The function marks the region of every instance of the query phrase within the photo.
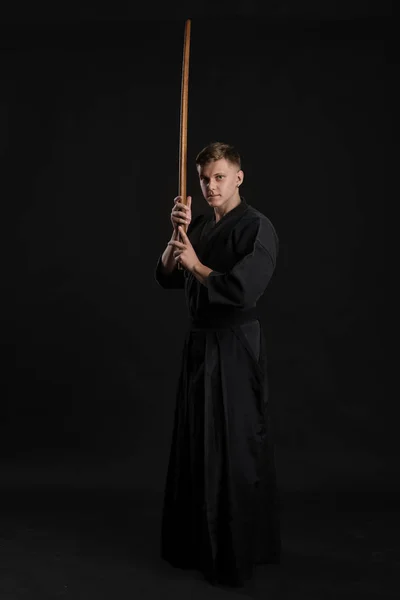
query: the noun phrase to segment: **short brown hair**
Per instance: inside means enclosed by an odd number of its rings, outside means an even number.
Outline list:
[[[239,154],[233,146],[222,142],[212,142],[200,151],[196,158],[196,166],[204,166],[210,162],[216,161],[221,159],[225,159],[231,163],[238,166],[239,171],[241,168],[241,159]]]

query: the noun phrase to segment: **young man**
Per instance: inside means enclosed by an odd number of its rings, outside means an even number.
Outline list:
[[[191,222],[191,197],[185,207],[177,197],[171,215],[173,234],[156,267],[155,278],[161,286],[168,289],[185,288],[190,322],[184,344],[177,396],[171,449],[165,490],[161,542],[162,556],[174,566],[201,570],[209,582],[240,586],[252,576],[254,563],[279,562],[280,541],[273,448],[270,437],[268,417],[265,342],[256,307],[257,301],[264,292],[274,271],[278,250],[277,234],[268,218],[245,202],[239,193],[244,177],[239,154],[229,144],[215,143],[203,149],[195,159],[204,198],[214,210],[211,216],[201,215]],[[186,236],[182,223],[189,224]],[[185,268],[181,270],[176,268],[178,262]]]

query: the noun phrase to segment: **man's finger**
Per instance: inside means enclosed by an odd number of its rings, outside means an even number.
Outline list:
[[[187,237],[187,235],[182,226],[180,225],[178,228],[181,232],[184,237]]]

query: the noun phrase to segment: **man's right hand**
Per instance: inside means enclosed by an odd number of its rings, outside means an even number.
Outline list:
[[[174,235],[177,236],[178,234],[178,225],[186,225],[186,229],[190,223],[192,218],[191,211],[191,204],[192,200],[191,196],[187,196],[187,205],[182,204],[182,196],[177,196],[174,200],[174,206],[171,212],[171,222],[174,229]]]

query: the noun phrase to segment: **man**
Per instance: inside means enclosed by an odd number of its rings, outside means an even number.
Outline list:
[[[264,292],[274,271],[278,249],[277,234],[268,218],[245,202],[239,193],[244,177],[239,154],[231,145],[213,142],[197,155],[196,164],[203,196],[214,211],[212,216],[201,215],[191,222],[191,196],[186,207],[176,197],[171,215],[173,234],[156,267],[155,278],[161,286],[168,289],[184,288],[191,322],[184,343],[164,501],[161,543],[162,556],[174,566],[201,570],[209,582],[241,587],[251,577],[255,563],[279,562],[280,542],[273,449],[268,429],[265,341],[256,308],[257,301]],[[181,226],[188,223],[187,235]],[[177,269],[178,261],[185,269]]]

